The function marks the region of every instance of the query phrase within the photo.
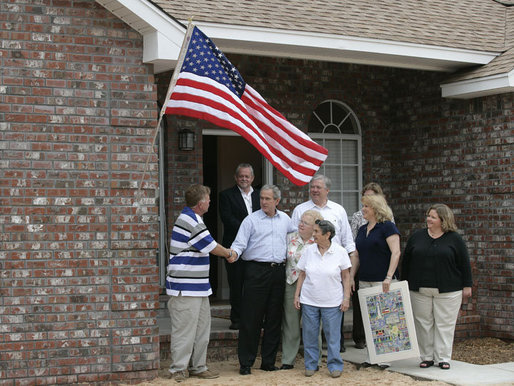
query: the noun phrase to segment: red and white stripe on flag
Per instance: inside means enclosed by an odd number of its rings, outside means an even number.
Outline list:
[[[284,175],[296,185],[306,185],[327,157],[328,151],[286,120],[284,116],[269,105],[255,90],[245,83],[232,65],[209,39],[210,47],[214,56],[223,60],[212,74],[201,70],[197,70],[197,66],[183,66],[165,108],[165,113],[194,117],[234,131],[246,139],[256,148]],[[204,56],[206,46],[202,40],[195,39],[194,34],[185,55],[192,55],[186,59],[191,61],[199,56]],[[232,72],[237,72],[238,78],[230,84],[227,78],[234,75],[225,73],[228,65],[232,66]],[[236,90],[237,86],[244,90],[239,97]],[[205,35],[198,30],[202,39],[208,39]],[[195,45],[203,44],[199,51]],[[195,54],[202,51],[202,55]]]

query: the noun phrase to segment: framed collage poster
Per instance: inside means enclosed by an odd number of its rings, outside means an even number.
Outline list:
[[[358,293],[366,339],[371,363],[387,362],[419,356],[419,352],[407,281],[391,282],[390,289],[387,293],[382,292],[382,286],[360,289]]]

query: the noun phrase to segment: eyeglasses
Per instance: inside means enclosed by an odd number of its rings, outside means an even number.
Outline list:
[[[314,225],[313,223],[309,223],[302,220],[300,220],[299,224],[302,225],[308,226],[312,226]]]

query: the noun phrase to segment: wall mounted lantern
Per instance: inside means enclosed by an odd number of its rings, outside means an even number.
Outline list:
[[[194,150],[195,135],[194,132],[188,129],[184,129],[179,132],[179,150],[186,151],[190,151]]]

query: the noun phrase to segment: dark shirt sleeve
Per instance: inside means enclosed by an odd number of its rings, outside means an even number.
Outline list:
[[[456,263],[461,275],[462,281],[462,287],[472,287],[472,278],[470,261],[468,251],[464,241],[460,235],[455,232],[455,237],[456,259]]]
[[[221,219],[225,227],[232,229],[236,229],[236,233],[240,225],[240,221],[233,214],[232,206],[230,198],[226,192],[222,192],[219,196],[220,214]]]
[[[413,235],[410,236],[408,240],[406,247],[405,247],[403,255],[401,259],[401,263],[400,278],[402,280],[408,280],[412,255],[412,241]]]

